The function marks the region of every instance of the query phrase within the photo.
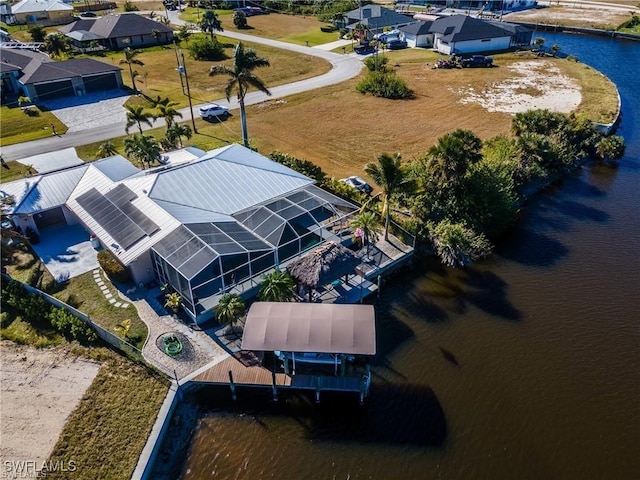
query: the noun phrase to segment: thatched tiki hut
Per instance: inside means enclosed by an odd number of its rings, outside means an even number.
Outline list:
[[[287,272],[296,279],[298,285],[303,285],[309,290],[309,301],[312,301],[312,291],[330,283],[344,276],[348,280],[348,275],[354,273],[355,268],[363,262],[349,249],[339,244],[330,242],[290,263],[286,268]]]

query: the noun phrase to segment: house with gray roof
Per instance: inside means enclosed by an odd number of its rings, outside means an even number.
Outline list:
[[[344,27],[353,32],[358,24],[363,24],[367,31],[367,38],[373,38],[374,35],[379,34],[387,30],[397,29],[410,24],[416,22],[413,18],[400,14],[376,4],[370,4],[353,10],[346,13],[345,17]]]
[[[460,55],[476,53],[487,53],[507,50],[530,44],[532,31],[520,26],[521,30],[506,28],[502,23],[483,20],[466,15],[455,15],[447,17],[443,17],[434,21],[429,30],[434,36],[433,44],[435,49],[441,53],[448,55]]]
[[[231,145],[206,152],[191,150],[191,160],[140,171],[120,155],[55,172],[0,185],[0,190],[15,197],[13,212],[14,223],[24,231],[30,227],[46,238],[45,227],[55,224],[80,223],[127,268],[136,284],[156,281],[169,286],[181,295],[185,311],[196,321],[208,319],[222,294],[232,292],[247,296],[255,294],[263,275],[279,267],[284,268],[288,262],[313,248],[330,241],[341,242],[340,232],[347,230],[349,218],[358,212],[358,207],[319,188],[313,180],[240,145]]]
[[[83,95],[91,92],[122,88],[121,67],[89,58],[54,61],[42,53],[19,49],[12,49],[0,48],[0,73],[2,77],[2,95],[23,95],[29,97],[33,103],[61,97]]]
[[[80,48],[88,47],[93,41],[110,50],[119,50],[127,47],[136,48],[165,44],[173,42],[173,30],[164,24],[134,13],[120,13],[107,15],[93,19],[81,19],[57,29],[71,39],[74,45]]]
[[[399,38],[407,42],[407,47],[416,47],[429,48],[433,46],[434,34],[429,30],[433,22],[429,21],[419,21],[399,28],[400,33]]]

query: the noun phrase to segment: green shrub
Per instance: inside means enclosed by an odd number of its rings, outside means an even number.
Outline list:
[[[356,89],[359,93],[365,94],[369,93],[377,97],[381,97],[391,99],[405,99],[413,97],[413,93],[408,87],[404,81],[393,72],[370,71],[365,78],[357,84]]]
[[[215,37],[212,41],[209,37],[203,37],[191,42],[188,47],[190,54],[195,60],[218,61],[228,58],[224,51],[224,47]]]
[[[355,202],[358,204],[363,204],[370,198],[365,194],[360,192],[354,188],[332,177],[325,179],[321,184],[325,189],[338,196]]]
[[[126,1],[124,4],[124,11],[126,12],[130,12],[139,11],[139,8],[134,4],[130,1]]]
[[[378,71],[383,72],[387,71],[388,58],[383,56],[373,55],[368,57],[364,61],[365,65],[369,71]]]
[[[94,331],[92,327],[79,318],[62,308],[53,308],[49,314],[48,318],[54,328],[55,328],[67,337],[71,337],[79,341],[87,341],[92,342],[98,339],[96,332]]]
[[[290,155],[278,152],[272,152],[269,156],[271,159],[315,180],[320,183],[325,179],[326,175],[324,171],[321,168],[310,161],[296,158]]]
[[[124,283],[128,282],[131,279],[128,271],[109,250],[101,250],[97,256],[98,261],[101,267],[109,278],[114,281]]]

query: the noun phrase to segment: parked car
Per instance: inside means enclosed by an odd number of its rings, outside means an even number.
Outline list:
[[[390,50],[395,50],[407,48],[407,42],[402,40],[396,39],[392,40],[389,40],[386,44],[386,48]]]
[[[204,119],[216,119],[220,120],[222,119],[226,119],[230,114],[228,107],[227,107],[213,103],[212,104],[202,105],[199,109],[200,116]]]
[[[351,176],[347,178],[340,179],[340,181],[354,188],[362,193],[369,194],[371,193],[373,189],[365,180],[358,176]]]
[[[248,17],[258,15],[267,14],[270,12],[259,7],[255,7],[245,6],[246,7],[241,7],[233,9],[234,12],[243,12],[247,18]]]
[[[354,46],[354,50],[357,54],[364,55],[368,54],[373,53],[376,51],[376,47],[367,43],[365,44],[361,44],[355,47]]]
[[[96,18],[97,16],[97,14],[93,12],[89,11],[85,11],[80,14],[81,17],[88,18]]]
[[[488,56],[480,55],[474,55],[468,58],[463,58],[460,60],[460,64],[463,68],[476,67],[493,67],[493,61],[492,57]]]

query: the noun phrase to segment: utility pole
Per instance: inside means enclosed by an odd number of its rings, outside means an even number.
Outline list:
[[[183,95],[186,95],[185,90],[184,82],[182,76],[182,71],[180,61],[178,54],[178,49],[177,42],[174,38],[174,49],[177,63],[177,67],[176,70],[178,71],[181,83],[181,87]]]
[[[187,92],[187,95],[189,102],[190,111],[194,133],[198,133],[195,122],[193,111],[192,100],[191,101],[190,91],[186,66],[184,54],[185,53],[181,52],[182,61],[181,72],[184,74]]]

